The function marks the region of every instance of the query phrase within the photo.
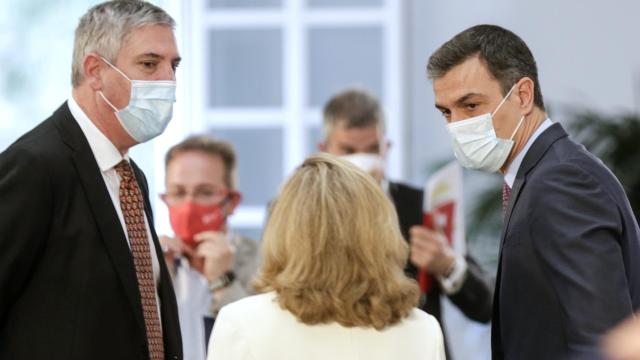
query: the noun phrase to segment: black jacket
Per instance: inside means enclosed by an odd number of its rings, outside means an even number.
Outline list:
[[[491,320],[492,304],[492,292],[490,282],[487,276],[471,255],[466,255],[468,268],[465,281],[459,292],[448,297],[468,318],[479,322],[487,323]],[[389,191],[399,217],[401,231],[405,239],[409,239],[409,229],[415,225],[422,225],[423,219],[423,191],[400,183],[389,182]],[[441,306],[440,297],[443,293],[437,281],[426,296],[426,303],[421,305],[421,309],[432,315],[441,322]],[[412,277],[417,279],[417,268],[408,261],[405,271]]]
[[[14,143],[0,155],[0,359],[24,360],[51,359],[78,360],[149,359],[139,292],[132,257],[124,232],[89,144],[65,103],[48,119]],[[159,291],[166,359],[182,359],[182,348],[175,295],[164,259],[160,256],[161,277]],[[145,208],[156,250],[161,253],[151,214],[146,181],[140,169],[132,163],[139,184],[145,198]]]

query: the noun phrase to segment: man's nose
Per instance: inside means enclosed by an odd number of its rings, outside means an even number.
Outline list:
[[[167,63],[163,63],[157,73],[156,80],[170,80],[175,81],[176,79],[175,75],[175,71],[172,64],[168,62]]]

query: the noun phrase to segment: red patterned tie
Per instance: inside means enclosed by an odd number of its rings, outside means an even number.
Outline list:
[[[502,201],[503,215],[505,214],[507,209],[511,192],[511,189],[506,182],[503,184],[502,197]]]
[[[159,360],[164,359],[164,349],[162,331],[158,311],[151,255],[144,213],[144,206],[143,199],[132,169],[128,161],[122,160],[115,168],[121,180],[119,190],[120,205],[124,216],[128,236],[133,257],[140,294],[148,344],[148,348],[151,360]]]

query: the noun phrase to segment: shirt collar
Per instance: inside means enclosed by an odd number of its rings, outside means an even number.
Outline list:
[[[509,166],[504,176],[504,180],[507,185],[512,188],[517,174],[521,164],[526,154],[531,146],[538,137],[548,128],[554,124],[548,117],[536,130],[526,143],[524,147],[513,160]]]
[[[115,146],[94,124],[80,107],[72,95],[68,100],[68,106],[72,115],[77,122],[86,138],[101,171],[104,172],[112,168],[124,159],[129,160],[128,154],[122,155]]]

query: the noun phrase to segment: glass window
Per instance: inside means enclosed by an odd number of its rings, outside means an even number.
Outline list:
[[[248,128],[244,129],[209,129],[210,134],[217,138],[226,140],[232,144],[236,150],[238,166],[238,188],[243,195],[242,205],[251,206],[264,206],[275,197],[282,178],[283,170],[283,132],[281,128]]]
[[[209,30],[208,69],[208,105],[212,107],[269,107],[282,106],[282,37],[280,29],[264,29],[218,30]]]
[[[307,151],[307,156],[315,154],[319,152],[318,145],[320,142],[324,141],[322,128],[319,126],[310,126],[308,129],[308,135],[309,141]]]
[[[347,87],[356,86],[365,88],[375,96],[380,97],[382,93],[382,75],[383,71],[382,58],[382,29],[376,25],[369,27],[331,28],[317,28],[311,29],[309,35],[310,101],[310,105],[314,107],[322,107],[329,97]]]

